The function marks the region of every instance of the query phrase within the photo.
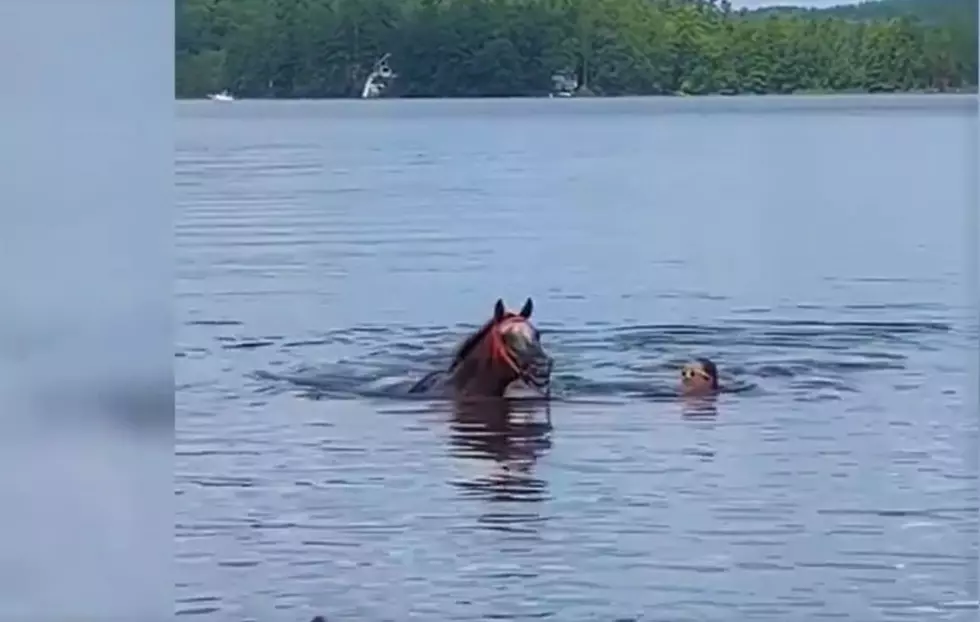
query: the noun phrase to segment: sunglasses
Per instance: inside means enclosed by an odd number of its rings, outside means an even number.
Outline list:
[[[710,382],[714,380],[709,374],[702,369],[694,366],[687,366],[682,371],[682,378],[685,380],[691,380],[697,377],[699,377],[706,381]]]

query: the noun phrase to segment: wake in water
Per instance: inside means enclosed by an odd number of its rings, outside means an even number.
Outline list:
[[[857,390],[857,378],[863,374],[904,369],[909,352],[944,349],[953,331],[949,324],[918,322],[737,321],[713,326],[679,325],[641,325],[600,328],[543,327],[543,339],[555,359],[552,394],[557,400],[670,399],[677,397],[678,374],[684,363],[698,356],[708,356],[719,364],[721,393],[763,394],[772,391],[788,391],[800,399],[828,399]],[[308,398],[382,398],[431,400],[431,396],[412,396],[408,390],[428,372],[445,368],[458,339],[446,335],[460,335],[473,330],[473,326],[456,327],[362,327],[333,331],[308,339],[265,338],[258,340],[219,336],[224,349],[274,348],[289,361],[288,371],[258,370],[254,376],[263,392],[293,391]],[[343,350],[355,350],[350,356],[337,357]]]

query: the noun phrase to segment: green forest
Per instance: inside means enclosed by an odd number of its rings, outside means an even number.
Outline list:
[[[818,10],[782,6],[753,11],[734,10],[727,0],[178,0],[176,20],[176,96],[184,99],[224,90],[244,98],[355,98],[375,64],[384,54],[395,76],[383,93],[387,96],[420,97],[541,96],[560,90],[577,96],[743,94],[848,92],[943,91],[973,88],[977,82],[977,0],[885,0]]]

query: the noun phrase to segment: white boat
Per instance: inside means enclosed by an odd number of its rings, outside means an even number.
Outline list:
[[[552,76],[552,88],[549,97],[554,98],[560,98],[573,97],[579,86],[577,78],[570,72],[565,72],[557,73]]]
[[[225,102],[229,102],[234,101],[234,97],[225,90],[219,93],[211,94],[207,95],[208,99],[214,101]]]

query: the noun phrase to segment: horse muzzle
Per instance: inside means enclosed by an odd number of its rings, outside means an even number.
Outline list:
[[[541,355],[530,362],[525,371],[526,380],[537,387],[542,388],[550,384],[554,361],[550,356],[545,355]]]

